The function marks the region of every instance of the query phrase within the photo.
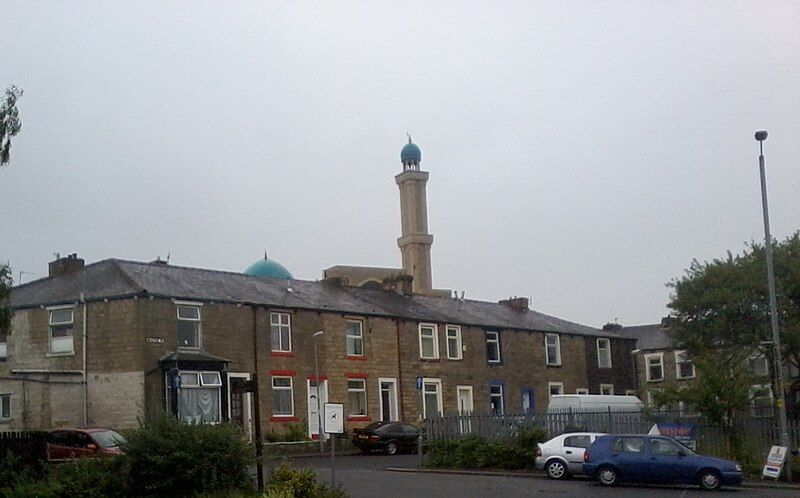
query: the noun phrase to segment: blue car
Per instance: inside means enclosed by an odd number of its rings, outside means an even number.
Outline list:
[[[589,477],[597,480],[603,485],[610,486],[620,483],[679,484],[698,485],[705,490],[714,490],[722,486],[737,486],[741,484],[742,476],[741,467],[735,462],[696,454],[673,439],[663,436],[637,435],[609,435],[598,437],[595,441],[584,453],[583,471]]]

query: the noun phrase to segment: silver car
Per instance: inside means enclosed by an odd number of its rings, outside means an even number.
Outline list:
[[[598,433],[579,432],[581,433],[566,433],[555,437],[546,442],[538,444],[535,467],[546,471],[548,476],[552,479],[564,479],[574,474],[582,473],[584,451],[594,442],[597,437],[606,434]]]

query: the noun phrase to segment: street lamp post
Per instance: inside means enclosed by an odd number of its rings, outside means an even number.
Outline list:
[[[788,434],[784,387],[782,356],[778,323],[775,284],[772,254],[772,239],[770,231],[769,215],[766,184],[765,163],[763,152],[763,142],[767,137],[767,131],[757,131],[754,138],[759,142],[760,149],[759,162],[762,202],[765,237],[765,249],[769,298],[771,317],[772,343],[774,358],[774,366],[777,395],[777,402],[779,416],[781,445],[790,449],[791,442]],[[787,476],[791,481],[791,462],[786,463]]]
[[[325,333],[321,330],[314,333],[312,337],[314,346],[315,371],[316,383],[316,399],[317,411],[318,435],[320,454],[322,455],[324,451],[324,445],[322,425],[321,405],[320,401],[321,389],[321,382],[319,372],[317,346],[317,338]]]

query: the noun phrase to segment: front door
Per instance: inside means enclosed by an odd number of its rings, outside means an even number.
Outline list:
[[[248,390],[248,382],[250,379],[250,373],[228,373],[228,389],[229,401],[228,406],[230,422],[240,426],[246,433],[249,439],[252,439],[251,414],[251,394]]]
[[[473,390],[472,386],[457,386],[457,394],[458,412],[460,416],[468,416],[472,414],[474,408],[473,403]],[[464,419],[460,421],[459,426],[461,433],[467,433],[471,432],[471,421],[468,419]]]
[[[319,427],[320,413],[328,399],[327,380],[323,380],[319,383],[315,380],[307,379],[308,407],[308,435],[313,439],[319,439]],[[317,398],[319,390],[319,399]]]
[[[381,421],[398,421],[397,405],[396,379],[381,378],[379,381],[380,403]]]

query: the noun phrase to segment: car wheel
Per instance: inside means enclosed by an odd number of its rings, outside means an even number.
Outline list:
[[[567,470],[565,465],[562,461],[558,460],[552,460],[546,464],[546,468],[547,474],[549,478],[557,480],[564,479],[567,475]]]
[[[597,478],[600,483],[605,486],[614,486],[617,482],[618,476],[616,470],[609,467],[603,467],[598,470],[597,474]]]
[[[393,455],[397,454],[398,450],[398,446],[396,442],[394,441],[390,441],[387,445],[386,449],[386,453],[389,455]]]
[[[714,490],[718,489],[721,485],[721,480],[719,475],[716,471],[712,470],[705,470],[700,473],[699,482],[701,488],[705,490]]]

